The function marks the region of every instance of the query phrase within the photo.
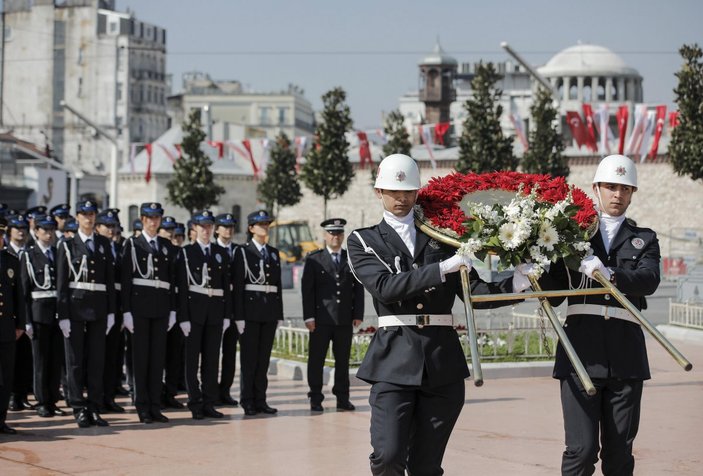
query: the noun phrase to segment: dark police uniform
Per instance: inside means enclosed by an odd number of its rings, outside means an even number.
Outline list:
[[[223,414],[213,409],[219,394],[217,378],[224,319],[231,320],[231,298],[228,253],[221,247],[212,243],[207,244],[208,257],[204,252],[198,240],[182,248],[178,260],[178,287],[179,291],[178,320],[180,326],[189,321],[191,329],[185,339],[186,369],[186,383],[188,394],[188,406],[192,413],[194,419],[201,419],[205,416],[220,418]],[[194,223],[203,225],[214,224],[214,217],[208,209],[194,214]],[[199,366],[202,383],[202,389],[198,377]],[[197,363],[202,358],[200,367]]]
[[[74,237],[63,241],[58,247],[57,262],[58,316],[60,321],[70,321],[70,334],[64,341],[68,383],[68,399],[80,428],[91,425],[108,426],[107,422],[100,417],[99,410],[104,398],[103,385],[103,378],[105,355],[105,341],[108,317],[115,313],[116,301],[115,283],[110,240],[94,232],[84,241],[80,231]],[[77,213],[97,212],[97,208],[92,201],[78,202],[76,209]],[[83,394],[84,386],[88,391],[86,400]],[[92,239],[92,249],[87,239]]]
[[[268,384],[267,372],[278,322],[283,320],[283,314],[281,280],[281,268],[278,250],[267,244],[263,246],[261,253],[252,238],[244,245],[240,247],[234,258],[234,321],[245,321],[245,329],[240,337],[241,349],[240,361],[241,365],[241,392],[240,403],[246,415],[253,415],[259,412],[271,414],[276,413],[276,409],[269,406],[266,401],[266,392]],[[274,221],[265,210],[259,210],[248,215],[248,225]]]
[[[455,295],[463,297],[459,273],[446,274],[442,281],[439,263],[455,254],[454,250],[436,241],[417,228],[414,257],[396,231],[383,220],[378,225],[358,230],[348,237],[348,250],[353,272],[373,297],[373,304],[379,316],[416,316],[418,325],[379,327],[372,340],[356,376],[372,384],[369,400],[372,408],[371,441],[373,448],[370,461],[373,474],[403,474],[407,465],[409,474],[442,474],[441,462],[448,439],[464,403],[464,379],[470,375],[456,329],[451,325],[423,325],[427,315],[451,315]],[[477,294],[512,292],[511,279],[496,283],[485,283],[473,269],[470,274],[471,292]],[[474,307],[499,307],[507,302],[474,304]]]
[[[21,273],[27,312],[27,323],[32,326],[33,335],[31,340],[34,364],[34,392],[37,403],[36,412],[43,417],[50,417],[56,414],[65,414],[56,405],[61,398],[59,389],[61,381],[64,358],[63,338],[56,319],[57,309],[56,271],[55,263],[57,251],[55,246],[51,245],[44,250],[38,241],[21,256]],[[53,232],[58,227],[54,217],[37,217],[37,227]]]
[[[22,293],[20,278],[20,264],[17,258],[4,249],[0,249],[0,433],[11,434],[17,433],[5,423],[14,376],[15,344],[18,331],[24,331],[25,325],[26,308]],[[0,216],[0,232],[5,232],[6,220]]]
[[[570,296],[568,300],[567,318],[563,328],[597,390],[596,396],[587,396],[560,344],[557,349],[553,376],[561,381],[561,394],[567,446],[562,459],[562,474],[592,474],[598,458],[599,442],[599,426],[602,444],[601,455],[603,474],[632,474],[634,466],[632,444],[638,430],[643,380],[650,379],[650,374],[644,336],[640,326],[618,301],[608,295]],[[654,293],[660,281],[660,251],[656,233],[650,229],[637,227],[628,219],[621,224],[607,253],[600,230],[590,241],[594,254],[611,270],[613,283],[640,310],[646,308],[645,296]],[[550,272],[540,281],[546,289],[568,289],[570,272],[570,283],[580,283],[582,276],[580,272],[569,270],[560,262],[551,267]],[[602,287],[595,281],[587,280],[588,287]],[[560,304],[564,298],[551,300],[554,306]]]
[[[132,339],[135,397],[135,405],[141,421],[147,423],[153,421],[168,422],[167,418],[161,414],[162,381],[165,362],[167,335],[170,315],[176,311],[176,296],[175,287],[178,250],[164,237],[149,237],[143,232],[137,239],[133,237],[126,240],[122,255],[122,301],[123,313],[132,315],[134,327]],[[159,203],[143,203],[139,214],[143,216],[163,216],[163,210]]]
[[[345,409],[354,409],[353,405],[349,402],[349,361],[353,331],[352,320],[363,320],[364,306],[364,288],[353,276],[347,261],[347,250],[341,249],[334,257],[328,249],[313,251],[306,257],[301,283],[304,321],[314,320],[315,327],[310,336],[310,344],[307,371],[308,384],[310,388],[308,395],[313,409],[319,411],[324,397],[322,393],[324,361],[331,341],[335,362],[335,379],[332,391],[338,402],[338,407]],[[329,219],[320,224],[326,231],[343,233],[346,221],[342,219]]]

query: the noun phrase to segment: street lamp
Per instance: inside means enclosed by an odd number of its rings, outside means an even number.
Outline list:
[[[111,142],[110,174],[109,197],[109,207],[114,209],[117,205],[117,169],[118,143],[117,138],[106,131],[98,125],[86,117],[71,106],[67,104],[65,100],[61,100],[59,104],[89,126],[99,135]]]

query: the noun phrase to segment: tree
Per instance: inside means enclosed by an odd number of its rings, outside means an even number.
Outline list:
[[[678,123],[674,128],[668,150],[671,162],[675,172],[680,175],[689,175],[695,180],[703,179],[703,61],[703,52],[698,44],[684,45],[678,50],[685,61],[680,71],[675,74],[679,81],[674,91],[679,112]]]
[[[329,199],[339,197],[347,191],[354,174],[353,168],[348,158],[349,145],[344,134],[351,129],[353,124],[351,119],[349,106],[345,103],[346,93],[342,88],[338,87],[326,92],[322,97],[324,107],[321,116],[320,124],[316,128],[316,136],[311,150],[306,156],[306,160],[301,170],[300,177],[304,184],[315,194],[323,198],[324,206],[324,217],[327,218],[327,203]]]
[[[495,83],[503,77],[497,73],[493,63],[477,64],[476,73],[471,83],[473,95],[463,105],[468,115],[463,124],[463,131],[459,139],[459,156],[456,168],[459,172],[465,173],[470,171],[477,173],[505,170],[515,170],[519,162],[513,154],[512,147],[513,138],[503,136],[500,120],[503,108],[498,102],[502,94],[501,90],[495,88]]]
[[[199,110],[193,110],[189,116],[187,121],[183,123],[183,138],[181,146],[183,157],[174,163],[174,175],[167,184],[169,201],[188,210],[192,213],[197,210],[205,209],[218,202],[219,196],[225,192],[224,188],[214,182],[213,172],[209,169],[213,161],[199,148],[206,135],[201,126]]]
[[[553,105],[551,92],[543,88],[539,88],[534,101],[530,108],[532,123],[528,140],[529,146],[522,159],[521,165],[524,172],[531,173],[548,174],[554,176],[568,176],[570,172],[567,160],[562,154],[564,147],[562,135],[556,131],[555,120],[559,117],[559,113]]]
[[[383,130],[387,138],[387,142],[383,147],[384,157],[395,153],[409,155],[412,147],[407,130],[404,124],[404,120],[403,116],[399,110],[393,110],[386,116]]]
[[[270,152],[270,160],[266,168],[266,177],[259,182],[257,189],[268,210],[273,210],[274,216],[278,216],[280,206],[293,206],[300,201],[302,197],[300,185],[297,179],[296,164],[296,155],[291,147],[291,143],[285,132],[280,132]]]

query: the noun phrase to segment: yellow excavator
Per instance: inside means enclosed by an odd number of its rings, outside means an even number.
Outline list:
[[[314,239],[307,221],[303,220],[279,220],[273,222],[269,229],[269,244],[277,248],[282,262],[293,263],[301,261],[310,252],[319,249],[320,245]]]

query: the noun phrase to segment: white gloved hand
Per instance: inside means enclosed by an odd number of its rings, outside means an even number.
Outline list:
[[[611,273],[597,256],[592,255],[583,259],[580,266],[578,270],[579,271],[585,274],[590,278],[593,279],[593,275],[594,271],[598,270],[604,275],[606,279],[610,280],[611,276]]]
[[[245,321],[243,320],[236,320],[234,321],[238,332],[240,335],[244,333],[245,329]]]
[[[174,311],[170,311],[169,315],[167,332],[170,331],[175,324],[176,322],[176,312]]]
[[[123,323],[124,327],[129,331],[127,332],[134,333],[134,326],[133,317],[131,313],[132,312],[125,312],[123,315]]]
[[[69,319],[62,319],[64,320],[59,320],[59,326],[61,330],[63,335],[65,338],[69,338],[71,330],[70,321]]]
[[[440,271],[443,276],[447,274],[457,272],[463,266],[467,266],[467,272],[471,271],[472,267],[472,260],[467,256],[455,254],[455,255],[439,263],[440,267]]]
[[[115,321],[115,317],[114,313],[109,313],[107,316],[107,323],[105,335],[106,334],[107,336],[114,325]]]
[[[534,271],[536,267],[536,265],[532,263],[522,263],[515,268],[512,282],[513,292],[518,293],[522,292],[532,286],[528,278],[528,275],[534,275]]]
[[[191,323],[188,321],[184,321],[179,324],[180,327],[185,337],[189,337],[188,336],[191,330]]]
[[[230,319],[226,318],[223,321],[223,333],[230,327],[231,323]]]
[[[33,331],[33,325],[30,323],[29,323],[25,325],[25,332],[27,336],[31,339],[33,339],[34,334]]]

